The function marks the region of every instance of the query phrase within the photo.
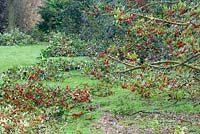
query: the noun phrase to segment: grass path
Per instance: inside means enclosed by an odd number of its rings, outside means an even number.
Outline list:
[[[43,45],[33,45],[31,46],[0,46],[0,73],[4,71],[13,66],[22,65],[26,65],[35,63],[38,60],[36,59],[40,54],[41,49],[45,48],[45,46]]]

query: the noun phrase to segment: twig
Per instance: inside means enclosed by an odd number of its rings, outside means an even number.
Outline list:
[[[176,104],[177,104],[178,100],[177,99],[174,103],[164,107],[162,107],[162,109],[170,107]]]
[[[141,66],[136,66],[134,67],[126,70],[113,72],[116,73],[124,73],[129,72],[134,70],[141,69]]]
[[[141,37],[137,40],[136,41],[133,45],[130,46],[126,49],[129,50],[131,49],[136,46],[134,45],[136,44],[142,39],[144,39],[144,36]]]
[[[59,130],[59,131],[63,129],[64,127],[65,129],[65,125],[66,126],[70,123],[66,122]]]
[[[112,55],[108,55],[109,58],[119,62],[120,63],[121,63],[128,66],[132,67],[136,67],[134,65],[126,63],[116,58],[111,56]]]
[[[143,113],[145,111],[141,110],[136,112],[135,112],[130,115],[134,115],[139,113]]]
[[[140,113],[152,114],[153,113],[157,114],[161,114],[161,112],[149,112],[142,110],[135,112],[130,115],[134,115]]]
[[[194,76],[195,79],[199,81],[200,81],[200,79],[198,77]]]

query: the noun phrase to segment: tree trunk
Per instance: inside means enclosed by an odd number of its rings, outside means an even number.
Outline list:
[[[7,0],[0,0],[0,33],[4,31],[7,23],[7,11],[6,13],[7,5]]]
[[[8,12],[8,30],[9,32],[13,30],[15,27],[15,15],[14,4],[14,0],[8,0],[7,8]]]

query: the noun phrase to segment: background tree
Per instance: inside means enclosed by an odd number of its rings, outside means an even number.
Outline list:
[[[15,10],[14,6],[15,8],[14,4],[14,0],[8,0],[7,6],[8,14],[8,29],[7,27],[8,31],[12,31],[15,27]]]
[[[38,15],[38,10],[41,5],[42,7],[43,0],[15,0],[14,4],[15,6],[15,16],[16,14],[15,20],[17,27],[24,31],[31,30],[40,20],[41,22],[41,18],[39,14]]]
[[[43,21],[39,24],[39,28],[43,31],[47,32],[48,31],[58,31],[68,33],[68,34],[73,33],[79,33],[82,25],[82,10],[83,8],[82,3],[81,1],[69,0],[64,0],[60,1],[54,0],[46,0],[44,5],[41,9],[39,13],[41,14]]]
[[[1,19],[0,31],[1,31],[6,27],[6,23],[8,24],[7,26],[7,30],[10,31],[17,27],[18,28],[21,30],[26,31],[32,29],[41,19],[40,15],[38,13],[38,7],[41,6],[42,6],[43,0],[11,0],[5,1],[7,0],[2,0],[0,3],[1,4],[0,9],[0,21]]]
[[[159,1],[137,0],[132,1],[126,0],[124,1],[104,1],[94,5],[90,5],[91,9],[88,14],[93,17],[106,16],[110,16],[110,18],[114,18],[113,24],[117,26],[118,30],[122,32],[118,34],[116,33],[113,40],[110,41],[109,48],[100,53],[95,59],[96,65],[93,65],[92,70],[96,74],[103,76],[108,81],[114,81],[114,80],[122,82],[122,88],[129,88],[134,91],[138,91],[141,96],[146,98],[163,93],[163,94],[173,96],[169,99],[182,99],[186,97],[190,97],[192,93],[199,95],[199,76],[198,72],[200,71],[199,65],[200,51],[199,28],[200,24],[199,17],[200,10],[198,1]],[[125,66],[116,66],[119,64],[123,64]]]
[[[7,21],[7,19],[6,14],[7,16],[6,7],[7,5],[6,0],[1,0],[0,3],[0,23],[1,21],[0,26],[0,32],[3,32],[6,27]]]
[[[120,34],[121,32],[123,35],[123,32],[118,30],[117,26],[113,23],[114,19],[113,17],[100,15],[97,10],[96,5],[100,5],[100,1],[86,0],[64,0],[60,1],[54,0],[45,0],[44,5],[39,12],[41,14],[43,21],[39,23],[39,29],[45,32],[54,31],[64,32],[67,34],[75,34],[79,36],[83,40],[89,41],[93,42],[91,46],[92,51],[99,51],[109,46],[109,42],[113,40],[115,36],[116,33]],[[90,12],[91,6],[95,9],[93,9],[94,13]]]

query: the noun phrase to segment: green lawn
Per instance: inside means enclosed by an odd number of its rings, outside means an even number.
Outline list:
[[[26,65],[35,63],[37,60],[36,58],[41,55],[40,54],[41,49],[45,48],[45,46],[43,45],[33,45],[31,46],[0,46],[0,72],[2,72],[13,66],[22,65]]]

